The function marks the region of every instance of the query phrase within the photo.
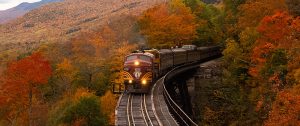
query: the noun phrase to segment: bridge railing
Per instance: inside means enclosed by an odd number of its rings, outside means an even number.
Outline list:
[[[185,72],[185,71],[193,69],[197,67],[199,63],[192,63],[190,64],[189,64],[177,67],[174,69],[168,72],[164,78],[163,79],[163,94],[169,109],[169,110],[175,118],[179,123],[180,125],[191,126],[198,126],[186,113],[182,110],[172,98],[169,93],[166,87],[170,87],[167,85],[171,83],[168,83],[175,77],[181,73]]]

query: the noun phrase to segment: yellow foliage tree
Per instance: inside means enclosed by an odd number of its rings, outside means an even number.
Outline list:
[[[90,92],[88,89],[84,88],[78,88],[75,93],[73,97],[73,101],[77,102],[78,100],[79,102],[80,98],[85,97],[90,97],[95,95],[95,93],[94,92]]]
[[[60,64],[57,64],[57,67],[55,71],[55,77],[56,75],[58,79],[63,85],[61,86],[65,87],[65,90],[70,91],[71,85],[74,80],[76,75],[78,72],[78,70],[72,65],[70,60],[65,58]]]
[[[100,98],[101,107],[101,111],[106,115],[109,117],[109,123],[110,125],[114,125],[115,117],[114,113],[116,105],[117,105],[117,98],[109,89],[105,94],[105,95]]]

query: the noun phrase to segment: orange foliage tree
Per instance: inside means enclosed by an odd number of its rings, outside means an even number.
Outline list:
[[[282,11],[286,10],[287,6],[286,8],[285,0],[246,0],[246,3],[244,4],[240,4],[242,5],[238,7],[239,10],[238,27],[242,29],[248,27],[256,27],[265,16],[273,15],[276,11]]]
[[[37,99],[36,95],[38,91],[38,86],[42,84],[46,84],[52,72],[50,65],[46,59],[39,53],[34,53],[34,54],[18,61],[15,61],[9,64],[4,77],[4,83],[1,87],[1,91],[0,92],[1,96],[0,103],[1,109],[5,114],[5,118],[10,124],[14,125],[19,122],[28,122],[22,125],[32,125],[32,113],[33,99]]]
[[[300,125],[299,115],[300,113],[300,97],[299,86],[297,86],[291,89],[282,91],[279,93],[278,94],[275,101],[272,106],[272,110],[269,115],[270,117],[264,123],[265,126],[271,126],[290,125],[294,125],[292,126]]]
[[[196,38],[196,24],[195,17],[192,13],[190,9],[183,4],[182,1],[178,0],[173,0],[170,5],[164,4],[155,7],[146,11],[139,19],[139,24],[141,29],[141,33],[145,35],[147,39],[150,46],[154,47],[171,46],[178,45],[184,43],[189,43]]]

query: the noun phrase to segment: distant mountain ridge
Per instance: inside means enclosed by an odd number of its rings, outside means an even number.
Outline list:
[[[6,10],[0,11],[0,23],[4,23],[10,20],[16,19],[18,17],[22,16],[28,12],[41,6],[48,3],[55,2],[60,2],[64,0],[43,0],[38,2],[32,3],[24,2],[15,7]]]

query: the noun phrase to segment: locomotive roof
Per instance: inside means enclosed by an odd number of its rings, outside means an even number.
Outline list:
[[[158,51],[158,50],[153,48],[151,49],[146,49],[143,51]]]
[[[180,48],[175,48],[171,50],[174,52],[185,52],[187,50]]]
[[[169,49],[161,49],[160,48],[159,53],[170,53],[173,52]]]
[[[207,46],[200,46],[202,47],[197,47],[200,48],[210,48]]]
[[[196,49],[200,50],[213,49],[217,49],[221,47],[219,46],[207,46],[203,47],[199,47]]]
[[[184,45],[180,48],[187,50],[194,50],[198,47],[195,45]]]

